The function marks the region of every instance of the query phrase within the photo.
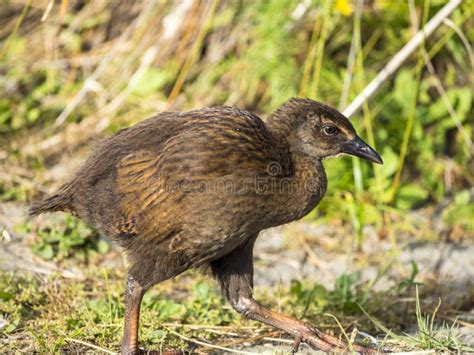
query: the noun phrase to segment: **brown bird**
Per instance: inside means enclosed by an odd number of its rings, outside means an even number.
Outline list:
[[[266,123],[250,112],[231,107],[206,108],[182,113],[165,112],[119,132],[99,145],[72,180],[42,202],[31,207],[30,214],[37,215],[44,212],[65,211],[81,218],[124,248],[129,266],[126,285],[124,334],[120,350],[126,354],[139,354],[138,337],[140,305],[143,295],[150,287],[190,269],[208,266],[220,284],[223,293],[235,310],[245,316],[283,330],[315,348],[323,350],[344,349],[344,345],[338,338],[322,333],[313,326],[262,307],[252,296],[253,280],[253,246],[260,231],[299,219],[311,211],[325,195],[327,182],[322,160],[343,153],[350,154],[381,164],[382,160],[376,152],[359,138],[349,120],[334,108],[308,99],[293,98],[271,114]],[[370,349],[354,346],[356,351],[366,352]]]

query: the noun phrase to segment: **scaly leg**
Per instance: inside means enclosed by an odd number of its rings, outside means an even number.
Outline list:
[[[317,349],[328,351],[348,352],[349,348],[345,342],[336,337],[329,335],[323,333],[311,325],[272,311],[263,307],[253,299],[252,293],[253,281],[253,264],[252,257],[255,238],[253,238],[244,245],[238,248],[229,254],[212,263],[213,272],[219,281],[223,292],[235,310],[246,317],[272,326],[294,335],[298,339]],[[362,353],[374,353],[374,350],[356,345],[352,345],[353,350]]]
[[[125,299],[124,333],[121,345],[121,353],[125,355],[135,355],[140,353],[138,345],[138,335],[139,325],[140,307],[143,296],[146,290],[130,275],[129,275],[126,282]]]

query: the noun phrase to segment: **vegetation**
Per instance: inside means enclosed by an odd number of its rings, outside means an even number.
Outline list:
[[[163,110],[181,110],[216,105],[233,105],[265,115],[292,96],[307,96],[343,109],[422,26],[439,11],[446,1],[278,0],[252,3],[222,0],[196,1],[44,1],[5,1],[0,14],[0,206],[25,206],[65,180],[98,139]],[[323,203],[307,218],[308,223],[329,224],[342,235],[331,251],[340,252],[352,244],[357,253],[364,249],[368,227],[377,231],[378,240],[389,239],[394,258],[406,241],[474,240],[473,154],[473,1],[465,0],[450,17],[352,119],[360,134],[381,152],[385,164],[378,167],[347,158],[325,161],[331,186]],[[116,351],[121,331],[123,267],[110,267],[111,260],[121,260],[117,254],[98,234],[73,217],[57,216],[31,221],[22,220],[11,226],[5,217],[0,220],[4,246],[14,235],[40,261],[83,271],[78,279],[68,279],[56,273],[40,276],[30,272],[4,272],[0,277],[0,350],[36,350],[40,351],[81,350],[93,345]],[[430,316],[426,316],[419,300],[432,291],[428,283],[416,287],[417,263],[395,286],[381,291],[374,288],[376,282],[360,282],[357,273],[342,276],[329,288],[299,279],[277,289],[278,301],[264,289],[259,296],[266,303],[340,333],[339,325],[324,313],[335,315],[346,333],[351,326],[386,337],[385,346],[407,349],[468,350],[458,339],[452,322],[443,327],[435,314],[458,310],[429,305]],[[260,341],[265,337],[279,339],[282,334],[240,318],[219,296],[213,284],[197,273],[188,273],[145,297],[142,333],[143,344],[155,348],[198,346],[204,352],[212,349],[189,341],[189,337],[228,347],[248,341]],[[417,299],[401,311],[385,306],[405,297]],[[387,271],[380,262],[380,276]]]

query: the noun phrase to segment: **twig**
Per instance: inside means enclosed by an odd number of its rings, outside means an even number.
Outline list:
[[[41,19],[41,22],[44,22],[47,18],[49,16],[50,12],[53,7],[54,3],[54,0],[49,0],[48,4],[47,5],[43,15]]]
[[[262,334],[248,338],[242,338],[225,343],[223,346],[227,346],[226,347],[238,345],[246,342],[250,342],[254,343],[259,340],[261,340],[266,338],[270,338],[273,336],[277,336],[278,334],[282,335],[280,331],[273,331],[271,332]]]
[[[197,326],[199,327],[188,327],[188,329],[194,330],[198,330],[209,333],[216,334],[223,336],[232,337],[241,337],[242,335],[238,333],[224,330],[220,330],[213,327]],[[171,326],[176,328],[180,328],[180,326],[178,325],[172,324]],[[166,326],[166,323],[161,325]]]
[[[348,117],[350,117],[361,108],[364,103],[368,100],[379,90],[382,85],[390,76],[396,72],[399,68],[407,59],[423,42],[427,38],[438,28],[445,18],[446,18],[461,4],[462,0],[451,0],[424,26],[422,30],[418,31],[415,35],[386,65],[381,71],[364,89],[351,103],[349,106],[344,109],[343,114]]]
[[[473,49],[469,41],[466,37],[465,35],[459,27],[452,20],[448,19],[444,19],[443,22],[444,24],[454,30],[461,40],[467,51],[469,56],[471,67],[471,69],[474,69],[474,56]]]
[[[257,353],[241,351],[234,349],[232,349],[208,343],[193,339],[183,335],[173,330],[169,329],[167,329],[169,332],[173,334],[186,341],[200,345],[216,349],[227,351],[231,353],[248,354],[257,354]]]
[[[173,323],[169,323],[165,322],[161,324],[166,327],[170,327],[181,328],[181,327],[186,328],[197,330],[203,329],[222,330],[235,330],[236,328],[237,327],[227,326],[221,326],[201,325],[191,324]],[[239,326],[238,328],[241,330],[252,330],[259,329],[259,327],[253,326]]]
[[[263,340],[275,342],[278,342],[288,344],[292,344],[296,341],[287,339],[280,338],[264,337]]]
[[[117,353],[110,351],[104,348],[102,348],[93,344],[88,343],[83,341],[71,338],[65,338],[64,340],[66,341],[80,344],[94,349],[108,354],[117,354]]]

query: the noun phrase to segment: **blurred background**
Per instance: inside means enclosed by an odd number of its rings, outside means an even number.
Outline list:
[[[118,344],[117,328],[94,330],[90,326],[109,316],[115,327],[120,326],[121,261],[117,251],[91,229],[71,217],[50,215],[31,222],[23,216],[27,205],[60,185],[78,167],[99,139],[165,110],[181,111],[208,106],[231,105],[253,111],[263,117],[293,96],[309,97],[343,110],[430,18],[448,2],[440,0],[276,0],[272,1],[202,0],[151,1],[3,0],[0,5],[0,213],[1,251],[0,313],[1,349],[72,350],[88,349],[74,341],[75,337],[112,349]],[[380,321],[398,330],[413,324],[419,332],[421,314],[416,314],[415,286],[423,282],[428,310],[434,310],[445,278],[454,282],[446,287],[451,302],[443,303],[444,321],[460,318],[464,328],[473,330],[474,225],[473,94],[474,1],[465,0],[379,89],[351,119],[361,136],[381,153],[385,165],[377,166],[346,157],[325,162],[329,183],[327,198],[304,221],[271,231],[263,237],[256,257],[261,269],[256,285],[282,289],[280,308],[303,309],[300,316],[313,320],[327,307],[347,326],[365,317],[356,304],[377,312],[376,293],[386,300],[388,292],[396,304],[403,297],[411,297],[403,311]],[[212,283],[192,273],[184,276],[193,292],[186,310],[156,294],[148,301],[160,322],[209,323],[225,326],[251,323],[232,315],[227,308],[213,317],[195,312],[206,299],[222,305]],[[157,334],[158,324],[144,334],[147,344],[187,344],[172,327]],[[73,314],[70,308],[45,311],[57,302],[82,311],[64,324],[63,314]],[[185,328],[188,336],[220,339],[218,334]],[[408,342],[401,345],[434,349],[434,342],[419,341],[414,345]],[[451,337],[438,349],[454,349]],[[366,318],[367,326],[384,333]],[[328,302],[313,303],[315,295]],[[403,318],[411,308],[414,319]],[[171,283],[167,292],[176,298]]]

